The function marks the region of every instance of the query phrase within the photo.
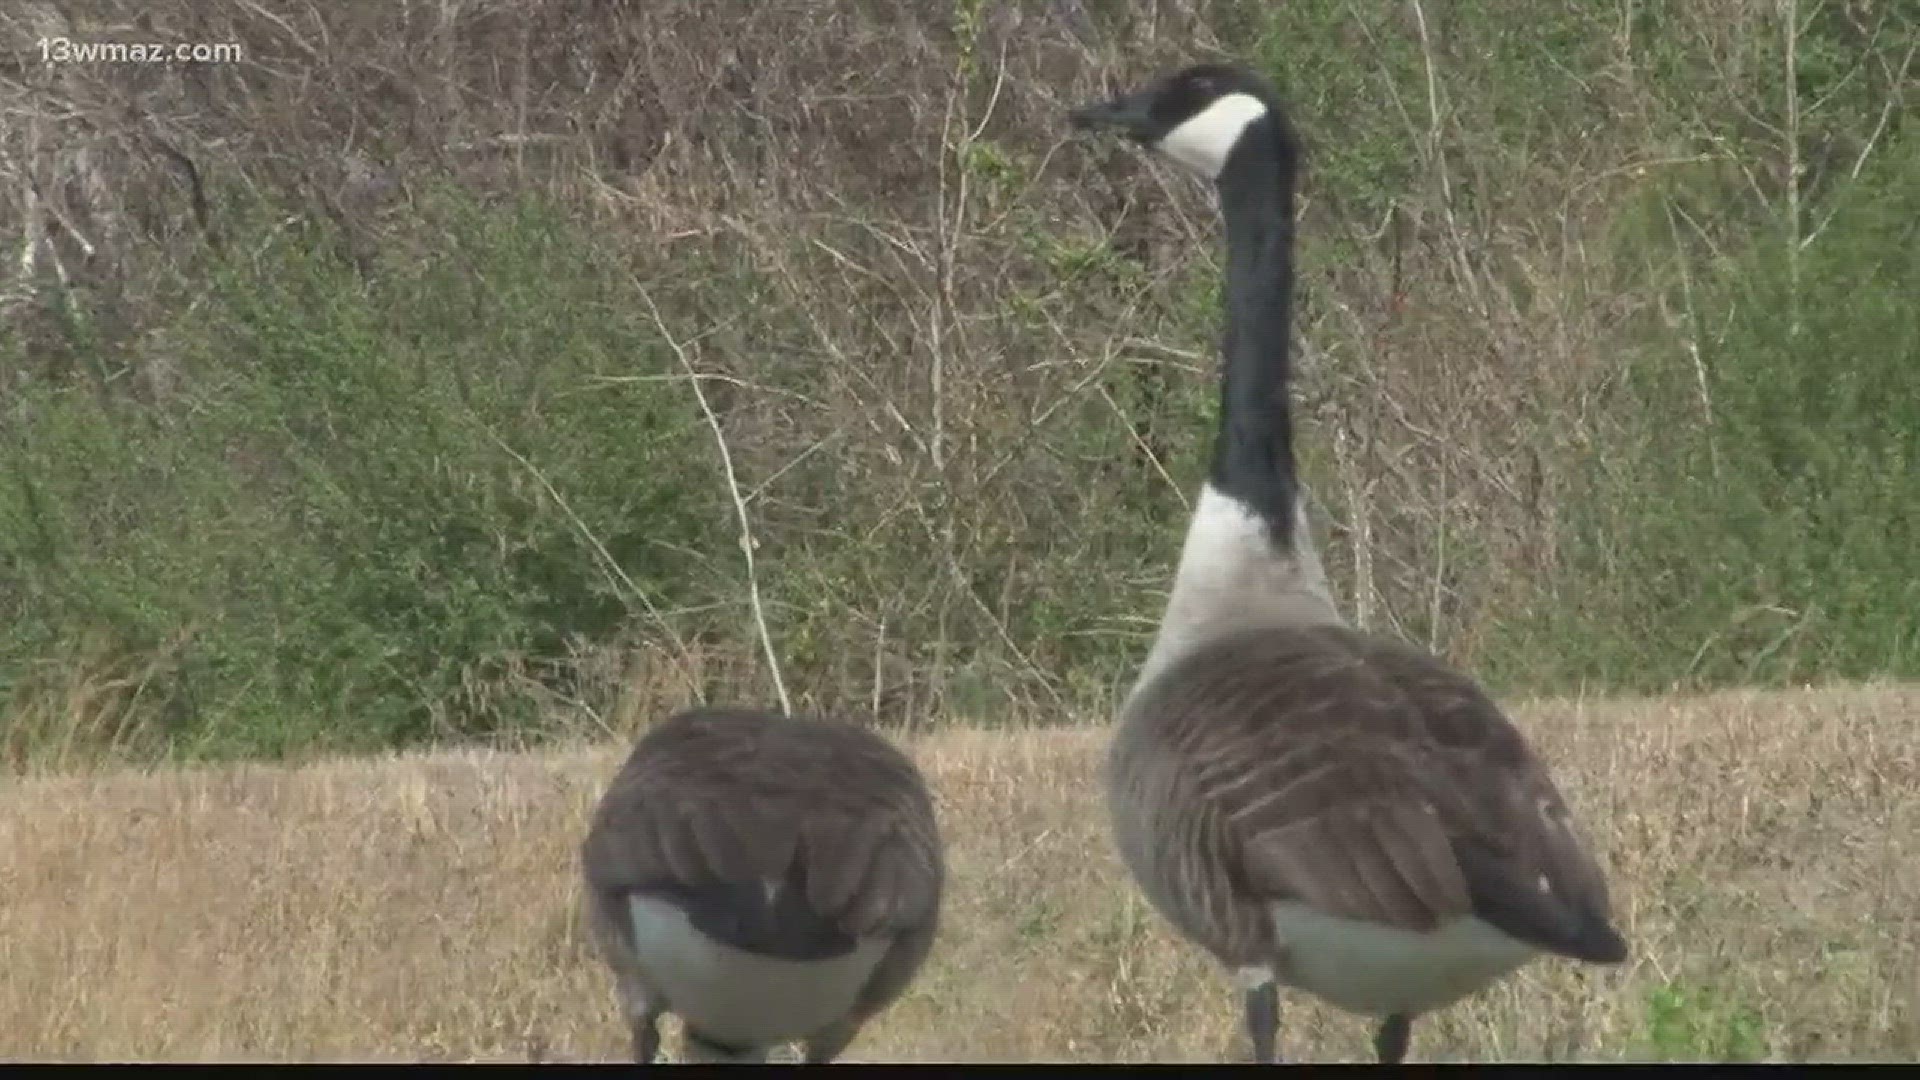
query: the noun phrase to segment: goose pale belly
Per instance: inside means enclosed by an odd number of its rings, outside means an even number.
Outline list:
[[[1446,1006],[1515,970],[1534,954],[1534,949],[1475,917],[1462,918],[1430,932],[1416,932],[1327,915],[1295,900],[1270,904],[1274,928],[1285,952],[1273,970],[1282,983],[1309,992],[1351,1012],[1382,1016],[1398,1013],[1416,1015]]]
[[[637,960],[649,983],[666,997],[669,1008],[708,1040],[737,1045],[781,1042],[813,1035],[848,1012],[890,943],[885,939],[865,938],[848,954],[823,960],[796,961],[748,953],[718,941],[693,928],[682,909],[665,900],[636,896],[629,901]]]

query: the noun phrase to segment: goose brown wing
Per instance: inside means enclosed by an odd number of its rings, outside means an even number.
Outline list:
[[[748,723],[721,723],[706,715],[702,724],[666,722],[629,758],[600,804],[581,851],[587,881],[601,892],[647,892],[739,907],[761,893],[760,884],[770,879],[799,886],[803,921],[828,924],[845,936],[887,932],[931,918],[941,887],[941,863],[931,804],[910,763],[892,747],[857,729],[755,717]],[[771,737],[784,741],[774,749],[763,745]]]
[[[1562,955],[1595,962],[1616,962],[1626,957],[1627,945],[1611,925],[1610,899],[1604,873],[1590,851],[1547,770],[1500,708],[1471,680],[1423,652],[1398,643],[1370,640],[1369,665],[1404,694],[1421,722],[1417,736],[1463,805],[1459,826],[1450,832],[1454,853],[1467,882],[1475,914],[1513,936]]]
[[[1332,628],[1314,633],[1256,638],[1222,652],[1216,662],[1240,674],[1230,721],[1208,727],[1213,745],[1188,760],[1206,761],[1194,775],[1198,793],[1239,842],[1239,875],[1253,895],[1269,900],[1298,899],[1332,915],[1423,932],[1470,913],[1539,948],[1587,959],[1618,959],[1625,946],[1608,925],[1604,879],[1572,828],[1570,817],[1547,775],[1508,720],[1472,683],[1417,651]]]
[[[600,801],[581,852],[587,880],[597,888],[620,891],[687,889],[726,884],[746,884],[784,875],[794,860],[799,839],[786,798],[771,799],[753,782],[752,759],[761,736],[745,717],[686,712],[663,721],[636,745]]]
[[[807,864],[807,892],[812,908],[834,919],[848,933],[859,935],[897,932],[930,922],[936,916],[942,879],[937,837],[931,827],[931,811],[909,806],[872,809],[857,818],[823,814],[809,817],[800,828]]]
[[[768,877],[782,878],[794,860],[800,837],[792,822],[774,818],[738,800],[706,799],[657,790],[638,790],[614,791],[602,806],[582,848],[588,881],[600,889],[632,891],[670,890],[714,885],[756,883]]]
[[[1327,914],[1416,931],[1430,930],[1472,911],[1471,892],[1454,852],[1444,812],[1395,761],[1377,761],[1358,740],[1326,740],[1247,762],[1232,775],[1222,775],[1207,791],[1240,842],[1242,874],[1251,892],[1264,899],[1297,899]]]
[[[854,1011],[861,1017],[871,1016],[902,994],[928,956],[938,927],[944,871],[931,805],[903,790],[898,809],[838,825],[822,820],[809,822],[804,841],[810,854],[809,900],[816,910],[831,912],[837,926],[850,935],[891,935],[893,942],[860,992]]]

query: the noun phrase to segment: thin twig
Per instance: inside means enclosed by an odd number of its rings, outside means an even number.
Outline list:
[[[801,393],[750,381],[720,373],[702,372],[692,376],[674,373],[665,373],[646,375],[594,375],[589,377],[591,382],[606,385],[623,385],[686,381],[719,382],[764,395],[786,397],[816,409],[823,408],[822,403]],[[683,346],[690,346],[692,342],[682,342]]]
[[[1104,386],[1099,386],[1096,391],[1114,413],[1135,445],[1144,455],[1153,469],[1181,502],[1183,509],[1191,509],[1185,492],[1171,476],[1159,457]]]
[[[1800,29],[1797,0],[1784,0],[1785,38],[1783,52],[1787,117],[1784,138],[1787,154],[1786,194],[1788,207],[1787,255],[1789,279],[1789,338],[1798,340],[1802,327],[1801,285],[1802,269],[1801,251],[1802,215],[1801,180],[1803,170],[1801,154],[1801,105],[1798,92],[1798,43]]]
[[[753,502],[772,484],[789,471],[840,437],[840,433],[835,432],[813,443],[765,478],[751,490],[745,493],[743,501]]]
[[[1867,162],[1885,133],[1891,116],[1897,105],[1905,105],[1897,89],[1905,83],[1908,71],[1920,45],[1918,40],[1914,45],[1909,47],[1902,61],[1898,72],[1890,80],[1893,88],[1883,106],[1874,129],[1856,158],[1849,172],[1849,181],[1857,181]],[[1820,224],[1808,233],[1800,242],[1802,249],[1809,246],[1827,229],[1841,209],[1836,205],[1826,216]]]
[[[1468,258],[1466,241],[1454,211],[1454,196],[1446,157],[1443,147],[1445,133],[1440,104],[1437,64],[1421,0],[1411,0],[1424,60],[1429,126],[1427,141],[1429,159],[1437,174],[1441,187],[1441,211],[1447,223],[1462,284],[1471,295],[1482,318],[1488,318],[1490,310]]]
[[[1673,205],[1670,201],[1666,207],[1668,221],[1675,248],[1682,255],[1676,260],[1681,278],[1683,301],[1686,307],[1687,328],[1683,342],[1692,362],[1702,413],[1702,421],[1707,440],[1711,473],[1717,479],[1721,473],[1715,428],[1714,413],[1708,371],[1699,343],[1701,321],[1694,297],[1691,274],[1681,241],[1680,231]]]
[[[521,465],[542,487],[603,563],[604,572],[624,586],[638,601],[651,619],[665,631],[680,654],[684,663],[689,654],[684,642],[647,595],[630,577],[542,471],[524,456],[514,449],[489,427],[483,424],[480,428],[495,445]]]
[[[736,511],[740,528],[739,545],[743,556],[753,617],[782,711],[790,715],[793,711],[764,613],[753,552],[755,544],[745,498],[738,482],[729,446],[719,421],[702,387],[702,380],[682,345],[669,329],[649,290],[636,279],[635,286],[659,332],[682,366],[716,441],[728,490]]]

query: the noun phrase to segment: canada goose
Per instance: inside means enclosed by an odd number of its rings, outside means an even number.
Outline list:
[[[902,752],[877,733],[847,724],[740,708],[693,708],[662,721],[643,734],[602,798],[581,849],[590,925],[631,1023],[633,1054],[639,1063],[653,1062],[659,1047],[658,1018],[670,1010],[683,1021],[688,1059],[762,1061],[773,1044],[802,1040],[806,1062],[829,1063],[852,1041],[864,1023],[896,999],[916,975],[936,934],[944,880],[944,857],[931,799],[919,770]]]
[[[1117,848],[1150,903],[1176,928],[1240,977],[1255,1060],[1277,1061],[1278,982],[1381,1021],[1374,1048],[1383,1063],[1403,1059],[1413,1020],[1489,985],[1542,951],[1602,964],[1624,960],[1628,945],[1611,925],[1606,883],[1546,770],[1515,727],[1473,682],[1419,649],[1351,630],[1336,611],[1298,499],[1287,396],[1293,209],[1299,143],[1270,85],[1240,68],[1202,63],[1126,95],[1072,110],[1077,128],[1118,131],[1213,181],[1222,207],[1227,253],[1222,408],[1209,474],[1192,517],[1159,633],[1119,716],[1108,759],[1108,799]]]

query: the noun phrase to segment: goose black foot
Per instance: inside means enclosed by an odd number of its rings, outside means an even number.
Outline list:
[[[1269,981],[1246,991],[1245,1000],[1246,1023],[1253,1047],[1253,1060],[1257,1063],[1276,1063],[1280,1060],[1275,1046],[1279,1016],[1279,1007],[1276,983]]]
[[[1394,1064],[1401,1063],[1408,1048],[1410,1037],[1411,1017],[1402,1013],[1388,1016],[1381,1025],[1375,1039],[1375,1047],[1379,1063]]]
[[[660,1042],[658,1026],[659,1013],[652,1013],[633,1017],[631,1021],[631,1037],[634,1062],[641,1064],[652,1064],[657,1058]]]
[[[859,1028],[858,1022],[848,1020],[833,1025],[804,1042],[802,1062],[810,1064],[831,1064],[845,1049],[856,1035]]]

